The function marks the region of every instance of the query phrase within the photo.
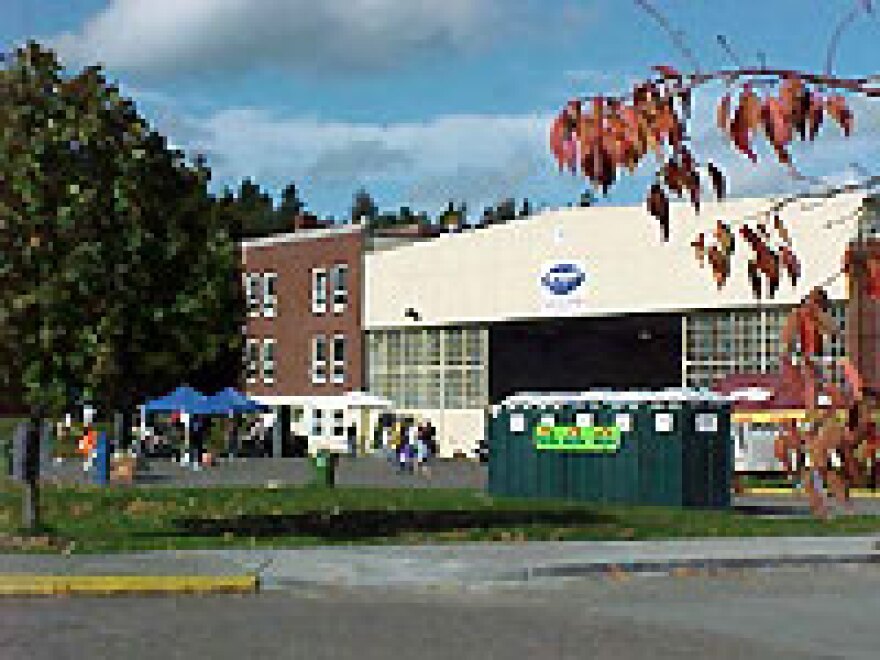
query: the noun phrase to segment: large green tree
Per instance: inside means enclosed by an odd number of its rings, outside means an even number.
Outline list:
[[[130,410],[132,405],[206,369],[215,371],[233,355],[240,362],[240,298],[230,206],[208,195],[209,172],[200,159],[191,164],[147,124],[130,101],[105,79],[99,67],[88,67],[74,75],[66,75],[53,52],[31,41],[4,58],[0,70],[0,380],[30,408],[34,422],[69,409],[75,392],[99,404],[99,411]],[[25,520],[35,524],[35,510]]]

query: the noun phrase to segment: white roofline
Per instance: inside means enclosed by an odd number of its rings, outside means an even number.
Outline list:
[[[239,248],[243,250],[251,248],[257,248],[280,244],[300,242],[317,239],[330,236],[363,232],[363,227],[359,224],[348,224],[344,225],[301,230],[293,232],[246,240],[239,243]]]

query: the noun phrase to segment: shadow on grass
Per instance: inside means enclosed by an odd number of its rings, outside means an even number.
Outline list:
[[[809,505],[798,502],[790,504],[774,504],[770,503],[752,504],[743,504],[739,503],[732,506],[732,510],[737,514],[756,517],[771,516],[775,517],[796,518],[808,517],[812,515]]]
[[[221,519],[188,518],[175,520],[174,524],[181,536],[211,537],[232,534],[236,536],[261,538],[287,536],[306,536],[337,540],[351,540],[394,537],[405,533],[432,533],[458,531],[462,532],[544,525],[563,527],[608,524],[615,523],[615,518],[609,515],[585,511],[457,511],[453,510],[413,511],[360,510],[335,513],[318,512],[284,515],[247,515]]]

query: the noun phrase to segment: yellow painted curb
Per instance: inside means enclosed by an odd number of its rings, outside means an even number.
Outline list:
[[[755,487],[757,488],[746,488],[743,492],[748,495],[791,495],[800,493],[799,489],[783,488]],[[880,498],[880,491],[876,492],[868,490],[854,490],[849,494],[853,498],[862,498],[875,499]]]
[[[103,595],[145,593],[249,593],[257,591],[257,576],[94,576],[57,576],[18,574],[0,575],[0,596],[39,596],[76,594],[89,595]]]

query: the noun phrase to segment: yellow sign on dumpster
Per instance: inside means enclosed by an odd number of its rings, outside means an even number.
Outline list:
[[[549,450],[594,453],[613,453],[619,451],[621,444],[621,432],[617,427],[597,426],[584,427],[570,426],[538,426],[535,430],[535,445],[538,450]]]

